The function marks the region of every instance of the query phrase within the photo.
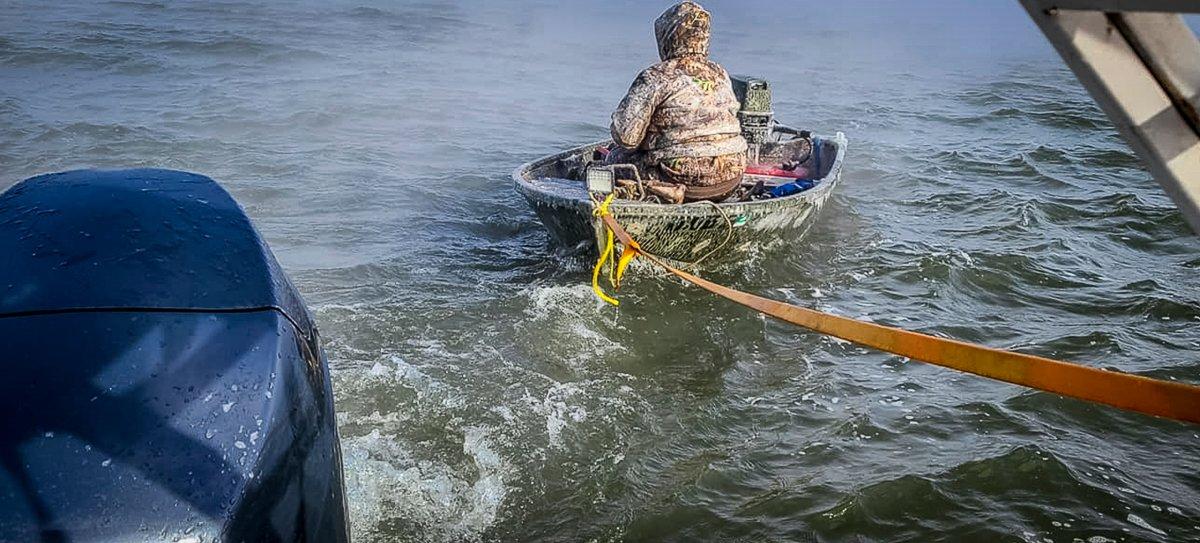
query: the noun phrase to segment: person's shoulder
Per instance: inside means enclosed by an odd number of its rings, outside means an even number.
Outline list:
[[[665,80],[669,79],[670,69],[665,62],[660,62],[647,67],[639,72],[634,81],[634,86],[652,86],[661,85]]]
[[[713,74],[720,78],[728,79],[729,75],[727,71],[721,65],[710,59],[706,59],[706,63]]]
[[[656,63],[649,66],[644,69],[639,73],[639,77],[656,78],[661,77],[669,73],[673,68],[671,65],[671,60],[667,60]]]

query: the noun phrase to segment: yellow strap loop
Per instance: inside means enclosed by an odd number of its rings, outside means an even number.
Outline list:
[[[605,199],[597,205],[594,199],[593,200],[594,207],[593,211],[593,215],[597,217],[602,217],[610,214],[609,209],[608,209],[615,196],[615,193],[609,193]]]
[[[602,225],[601,227],[606,231],[606,244],[600,251],[600,255],[593,271],[592,280],[592,288],[594,292],[601,300],[615,306],[619,306],[619,301],[607,295],[600,286],[599,281],[600,273],[604,265],[614,253],[614,235],[613,230]],[[602,218],[610,215],[608,208],[615,196],[611,192],[602,202],[595,206],[593,212],[594,216]],[[614,288],[619,282],[619,271],[616,279],[610,276],[610,282],[614,284]],[[622,261],[626,257],[623,252]]]
[[[1200,424],[1200,386],[1162,380],[1121,372],[1111,371],[958,341],[846,318],[772,300],[732,289],[684,272],[643,251],[611,216],[601,216],[602,220],[626,247],[626,251],[635,251],[682,279],[720,296],[780,320],[876,349],[968,373],[1074,398],[1159,417]]]

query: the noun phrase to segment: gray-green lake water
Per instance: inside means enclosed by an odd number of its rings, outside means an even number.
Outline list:
[[[309,301],[327,343],[337,398],[354,535],[357,541],[933,541],[1179,541],[1200,539],[1200,428],[1103,408],[900,359],[779,324],[655,273],[634,271],[617,310],[595,300],[588,285],[591,262],[550,246],[546,232],[511,186],[509,174],[521,162],[606,136],[608,115],[636,73],[656,58],[650,25],[663,2],[269,3],[248,2],[32,2],[0,1],[0,189],[37,173],[81,167],[157,166],[203,172],[221,181],[243,204]],[[714,1],[714,57],[732,72],[758,74],[773,82],[779,119],[824,133],[844,130],[851,143],[842,185],[803,239],[789,240],[709,275],[738,288],[843,315],[1160,378],[1195,382],[1200,365],[1200,242],[1015,2],[755,2]]]

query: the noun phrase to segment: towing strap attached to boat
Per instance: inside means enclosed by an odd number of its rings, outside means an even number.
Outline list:
[[[593,271],[592,286],[594,293],[602,300],[615,306],[619,305],[619,301],[605,293],[599,283],[599,276],[607,261],[612,259],[615,251],[614,232],[611,228],[606,230],[606,240]],[[625,269],[635,256],[643,251],[632,239],[622,240],[626,247],[634,247],[634,250],[623,250],[619,260],[615,266],[610,267],[609,281],[614,288],[618,288]],[[603,201],[598,201],[593,198],[593,215],[602,218],[610,215],[608,208],[616,193],[609,193]]]
[[[607,228],[607,244],[593,273],[593,288],[602,299],[616,306],[617,301],[602,292],[598,282],[600,269],[614,251],[614,234],[624,247],[615,274],[611,277],[614,287],[618,286],[621,272],[633,257],[641,256],[691,284],[777,319],[827,335],[908,358],[1056,394],[1158,417],[1200,424],[1200,386],[1101,369],[924,334],[821,312],[757,296],[717,284],[675,268],[655,256],[644,251],[616,221],[608,210],[610,197],[595,207],[595,213]]]

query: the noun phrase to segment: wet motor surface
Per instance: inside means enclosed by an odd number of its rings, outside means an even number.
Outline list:
[[[1200,430],[956,373],[868,350],[779,324],[646,269],[632,271],[617,310],[596,302],[587,284],[591,262],[558,249],[509,181],[519,163],[607,135],[607,116],[638,71],[655,60],[651,22],[663,6],[638,3],[421,3],[405,5],[109,2],[47,5],[19,2],[0,5],[0,188],[34,174],[80,167],[158,166],[201,172],[220,180],[246,208],[312,306],[330,355],[345,455],[353,534],[358,541],[821,540],[1181,541],[1200,537]],[[822,133],[846,132],[851,144],[842,184],[804,238],[785,240],[707,275],[735,287],[818,309],[960,339],[1162,378],[1196,382],[1200,341],[1200,242],[1017,5],[855,3],[847,5],[714,2],[714,58],[733,73],[759,74],[772,82],[778,119]]]

